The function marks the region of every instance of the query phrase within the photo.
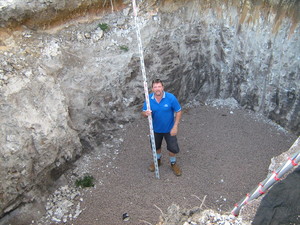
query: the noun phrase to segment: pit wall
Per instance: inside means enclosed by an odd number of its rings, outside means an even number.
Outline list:
[[[300,75],[299,58],[300,54],[299,25],[299,2],[289,5],[270,5],[257,1],[246,1],[242,4],[237,1],[226,1],[222,4],[217,4],[213,1],[202,2],[192,1],[187,3],[182,7],[161,7],[157,19],[160,27],[156,33],[152,35],[151,43],[146,47],[149,52],[145,58],[146,64],[151,74],[164,75],[170,84],[170,88],[182,101],[186,102],[195,99],[203,102],[211,98],[227,98],[232,97],[237,100],[242,107],[261,113],[282,126],[299,135],[300,131],[299,123],[300,119]]]
[[[81,155],[83,150],[98,150],[104,139],[113,137],[113,132],[120,126],[138,117],[144,97],[137,42],[130,1],[120,5],[121,10],[112,12],[111,4],[101,11],[91,11],[96,17],[86,17],[96,1],[72,1],[75,5],[71,7],[62,1],[56,1],[30,1],[32,4],[18,5],[16,1],[0,1],[1,10],[0,51],[2,59],[0,73],[0,121],[1,125],[0,136],[0,217],[27,202],[38,201],[36,188],[48,186],[58,178],[67,164]],[[178,96],[183,105],[193,100],[202,102],[217,98],[234,98],[242,107],[259,112],[296,134],[300,134],[300,93],[299,61],[300,55],[300,30],[298,22],[299,2],[279,3],[271,1],[225,1],[221,4],[216,1],[144,1],[140,8],[139,20],[144,48],[146,69],[149,80],[157,76],[165,81],[166,89]],[[98,23],[107,23],[112,28],[104,33],[99,28]],[[46,19],[51,13],[56,12],[55,20]],[[86,18],[79,22],[73,18],[81,15]],[[126,46],[127,51],[122,50],[119,46]],[[80,10],[76,13],[76,2]],[[52,26],[59,24],[59,30]]]

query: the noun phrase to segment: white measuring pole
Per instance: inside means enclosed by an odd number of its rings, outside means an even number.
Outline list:
[[[151,110],[150,106],[149,97],[148,87],[146,73],[144,61],[144,57],[143,52],[142,43],[140,31],[137,19],[137,9],[135,0],[132,0],[134,16],[136,28],[137,37],[138,41],[138,45],[140,54],[140,59],[141,67],[144,83],[144,89],[145,97],[147,108],[147,110]],[[149,116],[148,117],[149,126],[150,130],[150,134],[152,149],[153,158],[155,167],[155,175],[159,180],[159,174],[157,158],[155,142],[154,135],[153,126],[152,117],[151,115]]]

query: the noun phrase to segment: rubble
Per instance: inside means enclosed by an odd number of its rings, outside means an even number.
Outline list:
[[[51,224],[51,222],[60,223],[66,223],[67,221],[71,221],[75,219],[79,216],[82,211],[80,204],[83,200],[83,199],[79,190],[75,188],[68,185],[66,185],[61,187],[48,197],[47,202],[45,207],[47,212],[46,211],[46,215],[36,224],[42,225],[43,224]]]
[[[168,209],[168,214],[160,216],[160,222],[156,225],[175,225],[179,224],[186,225],[249,225],[252,223],[249,221],[245,221],[240,217],[236,217],[230,214],[221,214],[211,209],[202,210],[201,207],[194,208],[190,210],[182,209],[177,205],[173,204]]]

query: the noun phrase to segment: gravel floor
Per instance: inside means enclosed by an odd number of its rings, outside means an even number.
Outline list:
[[[161,213],[166,213],[169,206],[174,203],[184,208],[191,208],[201,205],[202,200],[205,196],[204,209],[210,208],[222,212],[230,212],[235,204],[256,186],[261,181],[266,178],[271,158],[287,151],[297,137],[286,132],[282,129],[252,113],[239,109],[232,109],[224,107],[199,106],[184,111],[178,134],[179,143],[181,150],[177,158],[183,172],[182,177],[176,177],[172,172],[169,165],[167,151],[163,147],[163,163],[160,169],[160,179],[156,179],[154,173],[148,172],[148,167],[152,159],[148,134],[148,119],[141,118],[123,127],[122,131],[114,137],[115,141],[122,141],[118,148],[113,144],[107,146],[107,152],[104,157],[99,157],[96,152],[89,156],[88,162],[82,159],[81,164],[96,178],[97,182],[94,188],[84,190],[81,206],[83,210],[77,219],[69,224],[80,225],[86,224],[90,225],[147,224],[157,224]],[[125,222],[121,219],[124,213],[128,213],[129,221]]]

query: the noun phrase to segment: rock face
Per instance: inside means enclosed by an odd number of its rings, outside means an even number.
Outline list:
[[[124,3],[124,9],[110,13],[97,14],[97,18],[87,18],[85,22],[74,21],[66,21],[67,16],[61,17],[69,10],[75,14],[77,7],[84,16],[98,1],[72,1],[72,5],[59,0],[47,1],[30,1],[23,5],[17,1],[8,1],[0,0],[0,50],[1,54],[0,81],[0,122],[1,126],[0,161],[0,216],[12,210],[23,202],[34,200],[34,186],[50,183],[60,175],[67,163],[75,159],[84,150],[95,150],[118,126],[135,118],[143,100],[143,86],[133,17],[130,4]],[[283,5],[256,1],[246,1],[242,3],[211,1],[149,1],[140,5],[139,23],[141,30],[147,74],[149,78],[160,77],[171,92],[175,93],[183,104],[193,100],[198,101],[220,98],[234,98],[241,106],[261,113],[293,132],[300,135],[300,84],[299,61],[300,53],[299,28],[297,13],[300,7],[298,1],[292,1]],[[59,29],[43,29],[53,9],[56,9],[56,18],[52,24],[60,19],[64,26]],[[106,24],[110,28],[103,30],[99,24]],[[45,18],[42,12],[47,12]]]
[[[24,201],[32,201],[34,198],[34,194],[28,193],[35,186],[41,183],[51,183],[51,180],[55,180],[55,174],[51,174],[52,170],[64,167],[65,163],[72,160],[81,153],[81,145],[77,133],[69,127],[71,123],[69,116],[67,104],[60,86],[52,77],[40,71],[40,75],[36,75],[28,68],[24,68],[19,77],[14,77],[5,85],[1,87],[0,109],[1,113],[1,120],[0,171],[1,182],[0,191],[1,202],[0,204],[1,214],[9,211],[17,206]],[[13,73],[18,65],[16,62],[10,62],[9,54],[2,63],[3,70],[11,70]]]

